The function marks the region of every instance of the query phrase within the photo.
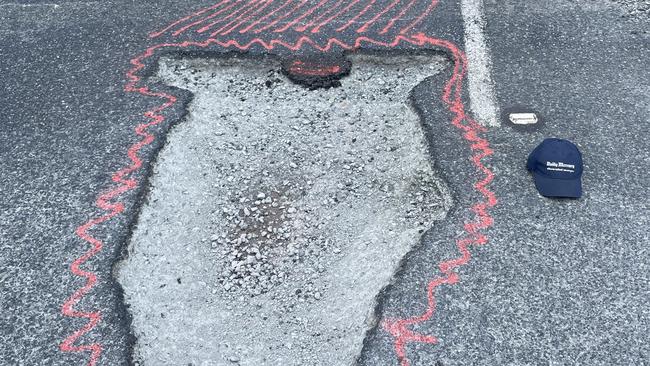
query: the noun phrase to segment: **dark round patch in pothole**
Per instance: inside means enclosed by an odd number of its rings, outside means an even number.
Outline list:
[[[282,62],[282,71],[292,82],[306,87],[312,90],[323,88],[339,87],[341,85],[340,80],[349,74],[351,69],[351,62],[342,55],[338,56],[324,56],[315,56],[292,58],[287,59]]]
[[[525,132],[531,132],[540,129],[544,122],[542,115],[535,109],[528,106],[517,105],[505,108],[502,111],[501,116],[503,124],[507,125],[518,131]]]

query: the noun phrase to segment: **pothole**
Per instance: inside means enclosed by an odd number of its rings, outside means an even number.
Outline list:
[[[409,91],[426,78],[440,72],[447,62],[439,55],[400,57],[353,55],[351,71],[338,88],[309,90],[287,80],[274,60],[226,59],[161,59],[157,77],[166,83],[195,93],[187,119],[172,130],[154,169],[150,193],[132,237],[129,258],[120,266],[119,277],[131,310],[138,343],[136,357],[148,364],[240,365],[351,365],[361,348],[363,337],[374,321],[375,296],[388,283],[399,262],[435,220],[443,219],[452,202],[449,194],[433,170],[420,121],[409,105]]]

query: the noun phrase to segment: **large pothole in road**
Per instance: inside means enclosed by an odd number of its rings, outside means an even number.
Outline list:
[[[414,86],[443,69],[446,60],[436,55],[398,57],[352,56],[352,71],[339,88],[308,90],[287,80],[281,73],[279,63],[271,60],[236,60],[162,59],[157,77],[169,84],[194,92],[187,119],[172,130],[155,166],[150,192],[131,240],[129,257],[120,265],[119,278],[132,313],[134,331],[138,339],[135,357],[151,365],[351,365],[360,350],[365,333],[374,323],[375,298],[397,269],[400,259],[418,242],[423,232],[445,215],[451,204],[450,195],[434,172],[418,116],[409,105],[409,93]]]

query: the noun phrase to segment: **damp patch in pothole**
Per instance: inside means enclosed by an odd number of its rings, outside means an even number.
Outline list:
[[[148,199],[143,207],[129,246],[129,256],[119,267],[118,276],[133,317],[133,326],[138,340],[135,357],[148,364],[332,365],[351,364],[360,351],[365,333],[374,323],[375,297],[389,282],[403,256],[418,243],[423,232],[445,216],[451,205],[451,195],[434,171],[419,118],[410,106],[409,95],[414,86],[446,67],[446,60],[437,54],[402,57],[354,55],[350,75],[340,80],[340,88],[309,90],[288,80],[277,61],[246,59],[161,59],[156,79],[194,93],[188,116],[171,131],[154,167]]]

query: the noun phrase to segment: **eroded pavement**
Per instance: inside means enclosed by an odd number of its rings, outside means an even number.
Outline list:
[[[136,354],[147,364],[228,364],[232,359],[243,365],[314,365],[351,364],[358,355],[366,332],[377,323],[374,312],[377,294],[388,284],[404,255],[417,245],[421,234],[445,216],[452,199],[443,182],[435,175],[419,118],[409,102],[410,89],[428,77],[435,77],[446,65],[444,58],[436,54],[405,57],[354,55],[351,72],[337,88],[310,90],[291,82],[283,75],[276,59],[161,60],[158,76],[164,83],[190,90],[194,95],[186,120],[169,133],[166,146],[161,150],[151,181],[150,192],[132,236],[128,258],[120,265],[119,278],[131,311],[138,340]]]

